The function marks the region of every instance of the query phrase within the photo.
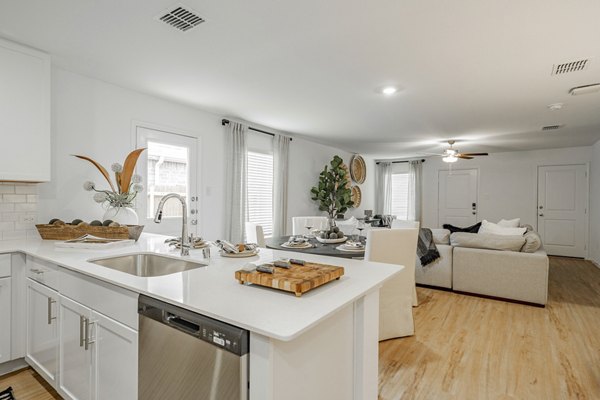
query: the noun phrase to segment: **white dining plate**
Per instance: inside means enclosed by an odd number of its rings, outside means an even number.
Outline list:
[[[343,245],[341,245],[336,247],[337,250],[351,252],[364,252],[365,250],[365,248],[347,247]]]
[[[334,239],[323,239],[319,237],[316,237],[317,240],[322,243],[328,244],[332,244],[341,243],[345,242],[348,238],[344,236],[345,237]]]
[[[305,242],[300,245],[292,245],[285,243],[281,244],[281,247],[293,249],[307,249],[313,247],[312,244],[308,243],[309,242]]]
[[[242,252],[236,253],[227,253],[221,250],[219,252],[221,256],[231,258],[242,258],[255,256],[259,253],[259,249],[255,249],[257,250],[247,250]]]

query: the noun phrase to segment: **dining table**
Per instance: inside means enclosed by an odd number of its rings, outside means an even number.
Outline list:
[[[331,244],[319,242],[316,238],[309,238],[308,240],[312,247],[308,248],[297,248],[283,247],[282,244],[286,243],[290,238],[289,234],[288,236],[282,236],[267,238],[265,242],[267,248],[279,250],[299,252],[300,253],[311,254],[344,258],[364,258],[364,251],[346,251],[337,249],[342,243],[337,243]],[[364,244],[365,238],[361,236],[360,239]]]

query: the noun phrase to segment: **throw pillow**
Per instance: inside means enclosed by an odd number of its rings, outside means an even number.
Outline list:
[[[481,227],[479,231],[480,234],[485,234],[508,235],[518,235],[522,236],[526,232],[526,228],[509,228],[500,226],[497,224],[484,220],[483,219]]]
[[[515,228],[520,227],[520,218],[514,218],[516,219],[508,220],[502,219],[496,224],[502,227],[506,227]]]
[[[534,253],[539,250],[542,246],[541,236],[535,231],[531,231],[524,234],[525,243],[522,248],[520,252],[529,253]]]
[[[443,228],[449,230],[451,233],[458,232],[479,233],[478,232],[482,224],[481,222],[480,222],[476,224],[468,227],[463,228],[454,226],[449,224],[445,224],[444,223]]]
[[[482,249],[519,252],[525,243],[525,238],[520,235],[508,235],[486,234],[479,233],[477,234],[462,232],[452,233],[450,238],[452,246],[459,247],[477,248]]]
[[[534,231],[534,227],[533,229],[532,225],[527,224],[524,224],[520,226],[526,228],[526,233],[531,232],[529,231]]]
[[[431,229],[433,237],[433,240],[435,244],[445,245],[449,245],[450,243],[450,236],[451,232],[449,230],[445,229]]]

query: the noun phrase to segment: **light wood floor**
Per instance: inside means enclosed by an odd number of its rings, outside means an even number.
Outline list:
[[[58,400],[62,399],[54,390],[54,389],[47,384],[44,379],[39,376],[33,369],[29,368],[0,377],[0,392],[10,386],[13,388],[14,397],[18,400]]]
[[[417,288],[421,306],[414,309],[417,334],[413,337],[387,341],[380,344],[380,400],[403,399],[544,399],[600,399],[600,270],[588,261],[563,258],[550,258],[549,303],[545,308],[535,307],[423,288]]]

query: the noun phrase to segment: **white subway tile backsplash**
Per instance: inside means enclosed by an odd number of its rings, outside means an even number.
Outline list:
[[[0,184],[0,240],[17,240],[39,238],[39,234],[35,228],[35,223],[37,223],[37,213],[38,193],[36,185],[30,184],[4,182]]]
[[[33,185],[26,185],[20,186],[20,185],[15,187],[15,193],[20,194],[33,194],[31,195],[37,194],[37,186]]]
[[[3,202],[6,203],[24,203],[28,200],[26,195],[16,194],[3,194]]]
[[[15,211],[20,212],[33,212],[37,211],[37,205],[34,203],[16,203],[15,206]]]

